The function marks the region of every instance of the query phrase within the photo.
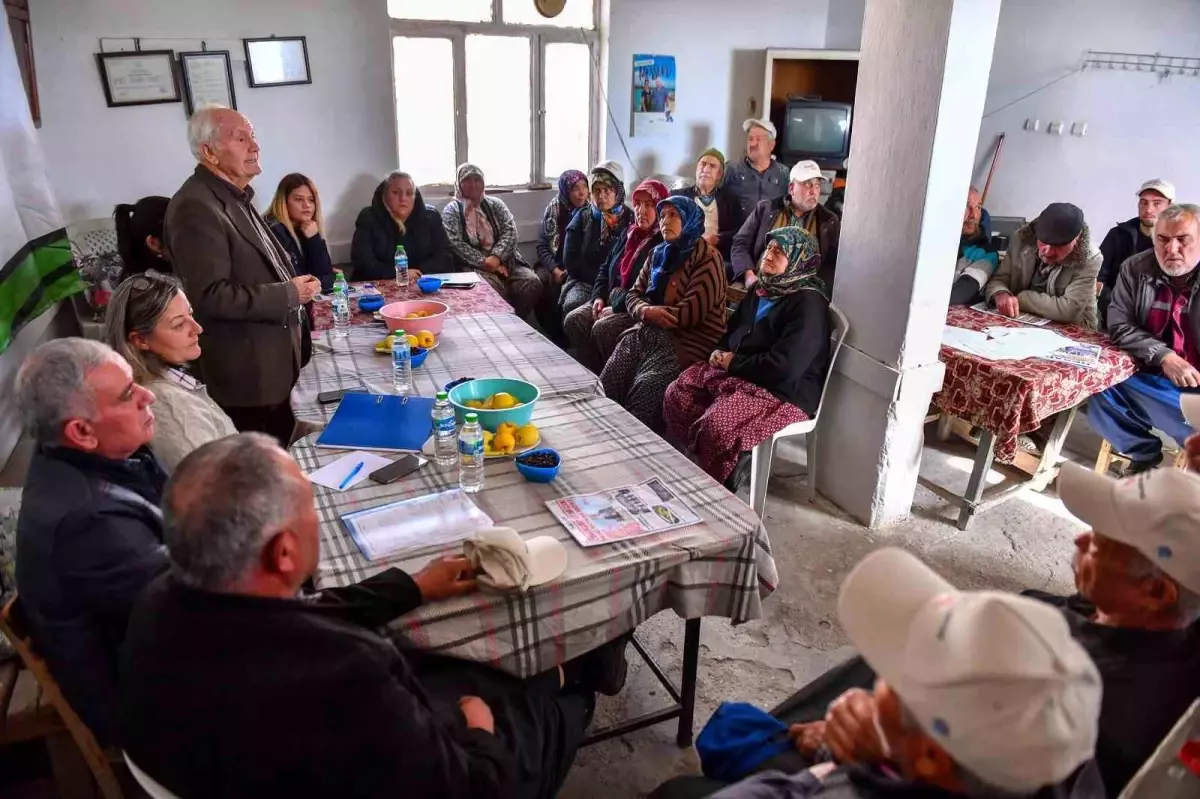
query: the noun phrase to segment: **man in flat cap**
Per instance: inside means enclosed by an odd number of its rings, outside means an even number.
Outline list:
[[[1013,318],[1027,312],[1054,321],[1073,324],[1092,330],[1097,329],[1097,316],[1095,286],[1102,261],[1100,250],[1093,247],[1082,210],[1071,203],[1050,203],[1036,219],[1013,234],[1008,251],[984,291],[986,300],[1002,314]]]

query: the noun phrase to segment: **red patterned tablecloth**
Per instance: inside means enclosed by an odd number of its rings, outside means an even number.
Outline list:
[[[423,295],[413,283],[402,289],[397,287],[392,279],[380,281],[350,284],[355,290],[350,296],[352,314],[351,325],[368,325],[374,322],[372,315],[357,311],[357,300],[362,294],[363,287],[374,286],[390,302],[405,300],[434,299],[449,306],[452,314],[460,316],[487,314],[513,313],[513,308],[493,288],[487,281],[482,280],[472,289],[444,289],[433,295]],[[315,332],[333,328],[331,300],[330,295],[322,295],[312,303]]]
[[[1037,429],[1045,418],[1074,406],[1091,396],[1125,380],[1138,370],[1135,361],[1121,350],[1114,347],[1105,336],[1071,325],[1052,323],[1047,326],[1080,343],[1099,344],[1103,347],[1099,363],[1095,368],[1086,369],[1046,360],[990,361],[942,345],[939,358],[946,365],[943,389],[933,398],[937,408],[992,432],[996,439],[995,456],[1002,462],[1011,463],[1015,456],[1017,435]],[[994,326],[1023,327],[1021,323],[1007,318],[974,310],[968,307],[956,306],[948,310],[946,325],[979,331]]]

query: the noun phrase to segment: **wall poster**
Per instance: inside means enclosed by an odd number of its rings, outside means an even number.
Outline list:
[[[633,119],[632,136],[643,136],[666,133],[674,123],[676,96],[676,69],[674,56],[647,54],[634,54],[633,59],[632,113]]]

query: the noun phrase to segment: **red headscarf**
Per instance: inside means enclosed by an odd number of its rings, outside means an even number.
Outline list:
[[[635,223],[627,227],[625,247],[617,264],[621,288],[629,288],[632,284],[634,265],[655,234],[657,228],[653,226],[648,230],[643,230]],[[646,194],[655,206],[669,195],[669,190],[663,182],[653,179],[646,179],[639,184],[632,194],[635,204],[639,193]]]

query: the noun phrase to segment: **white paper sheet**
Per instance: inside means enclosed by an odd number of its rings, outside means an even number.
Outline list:
[[[372,472],[389,464],[392,461],[373,453],[355,450],[310,473],[309,477],[312,482],[335,490],[347,490],[367,479]],[[344,489],[340,485],[360,461],[363,466]]]
[[[947,346],[989,360],[1002,361],[1044,357],[1064,348],[1078,344],[1074,341],[1054,331],[1038,328],[1019,328],[997,327],[988,328],[983,332],[945,326],[942,343]]]
[[[492,521],[460,488],[444,491],[344,515],[340,518],[367,560],[374,560],[400,551],[452,544],[467,539],[480,530],[495,526]]]
[[[1027,312],[1021,314],[1014,318],[1014,321],[1029,325],[1040,327],[1049,324],[1051,320]],[[985,301],[974,305],[970,309],[996,316],[1003,316],[995,308],[989,307]]]
[[[481,279],[478,273],[473,271],[452,273],[440,274],[431,274],[430,277],[436,277],[444,282],[460,284],[473,284],[479,282]]]

